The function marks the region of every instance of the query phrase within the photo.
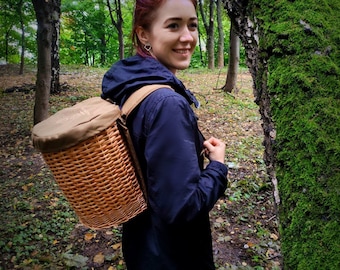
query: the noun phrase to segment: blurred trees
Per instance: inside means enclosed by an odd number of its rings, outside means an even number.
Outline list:
[[[79,1],[63,0],[61,4],[61,16],[59,21],[57,16],[53,19],[54,23],[59,22],[60,32],[53,33],[59,38],[60,42],[55,44],[52,48],[59,48],[60,64],[82,64],[92,66],[107,66],[122,58],[133,54],[134,52],[130,36],[132,25],[133,1],[103,0],[90,1],[90,0]],[[37,24],[31,0],[0,0],[0,61],[8,63],[19,63],[22,51],[27,63],[35,63],[37,59],[36,34]],[[224,62],[228,62],[228,52],[223,48],[229,48],[229,39],[223,36],[229,37],[230,21],[225,11],[217,8],[221,0],[217,0],[217,4],[213,1],[202,1],[202,6],[198,8],[200,36],[200,46],[193,56],[192,67],[203,67],[210,63],[208,68],[214,68],[216,63],[219,68],[223,68]],[[207,33],[204,24],[208,24],[209,31]],[[56,50],[51,55],[57,56]],[[241,65],[244,58],[241,54]],[[23,36],[22,28],[26,32]],[[23,7],[18,9],[19,4]]]
[[[0,61],[8,63],[9,62],[20,63],[20,72],[22,74],[25,58],[34,58],[36,54],[35,32],[36,32],[35,16],[33,8],[32,2],[27,0],[0,0]]]

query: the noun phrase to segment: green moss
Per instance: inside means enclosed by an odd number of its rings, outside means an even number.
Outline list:
[[[275,148],[277,164],[277,175],[282,203],[279,208],[281,225],[282,245],[285,269],[340,269],[340,112],[340,55],[339,51],[340,37],[339,23],[340,19],[340,2],[331,0],[317,1],[313,0],[301,1],[283,0],[267,1],[257,1],[262,8],[256,10],[255,16],[262,21],[261,30],[260,49],[267,55],[268,69],[268,89],[271,99],[271,109],[277,132]]]

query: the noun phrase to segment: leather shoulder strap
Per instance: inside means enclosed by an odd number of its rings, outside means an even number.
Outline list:
[[[134,92],[126,101],[123,105],[121,110],[121,114],[124,120],[128,117],[128,116],[134,109],[137,106],[149,95],[153,92],[161,88],[168,88],[174,90],[168,85],[158,84],[154,84],[152,85],[148,85],[141,88]]]

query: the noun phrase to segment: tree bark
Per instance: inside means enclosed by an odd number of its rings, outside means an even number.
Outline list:
[[[275,169],[275,155],[273,147],[276,135],[275,125],[273,121],[270,106],[270,99],[267,88],[267,76],[268,70],[266,58],[266,55],[260,53],[259,42],[258,23],[255,17],[250,17],[250,9],[248,0],[238,0],[234,1],[228,0],[224,0],[225,6],[229,16],[235,27],[234,29],[237,36],[241,39],[246,51],[246,63],[249,69],[253,79],[253,90],[255,101],[259,106],[264,134],[264,139],[263,143],[265,148],[264,153],[264,160],[267,167],[267,172],[273,184],[274,190],[275,201],[277,205],[280,203],[279,193],[277,187],[277,183]]]
[[[230,93],[234,90],[236,90],[237,75],[238,73],[239,59],[240,43],[239,38],[235,31],[235,27],[234,25],[235,23],[232,19],[230,27],[230,35],[229,39],[230,43],[229,54],[228,71],[227,74],[226,83],[224,87],[222,89],[226,92]]]
[[[272,1],[226,0],[225,6],[231,19],[236,23],[236,29],[245,47],[247,55],[247,63],[253,77],[255,102],[259,105],[263,124],[265,152],[264,156],[269,176],[275,188],[274,196],[278,211],[281,247],[283,258],[283,269],[340,269],[340,219],[340,188],[339,153],[340,73],[338,68],[340,60],[337,48],[339,41],[339,32],[337,27],[340,17],[340,3],[332,0],[325,1],[318,5],[316,1]],[[291,9],[295,12],[286,12]]]
[[[109,0],[107,0],[107,6],[109,10],[110,17],[112,25],[116,28],[118,32],[119,52],[120,59],[123,59],[124,57],[124,39],[123,30],[122,25],[123,27],[123,21],[121,9],[121,1],[119,0],[115,0],[115,8],[116,20],[113,16],[113,11]]]
[[[51,80],[51,50],[52,32],[52,28],[51,15],[53,11],[52,0],[32,0],[32,1],[36,15],[38,27],[37,30],[37,39],[38,55],[37,72],[36,91],[35,95],[34,116],[34,125],[42,121],[48,117],[49,109],[49,103]]]
[[[218,68],[223,68],[225,64],[224,63],[224,31],[222,23],[222,11],[223,9],[222,4],[222,0],[217,0],[217,15],[218,33],[218,47],[217,58],[218,64],[217,62]]]
[[[60,30],[60,21],[61,9],[60,11],[61,0],[52,0],[53,7],[52,20],[52,31],[51,54],[51,85],[50,92],[51,94],[55,94],[60,93],[60,59],[59,52]]]
[[[209,23],[207,20],[203,6],[202,0],[200,0],[199,3],[199,7],[201,16],[205,30],[207,37],[207,42],[206,46],[208,62],[208,68],[210,69],[214,69],[215,65],[214,52],[214,21],[213,17],[214,11],[214,0],[210,0],[209,3]]]
[[[22,0],[20,1],[19,1],[16,8],[17,8],[17,12],[19,16],[21,33],[21,49],[20,64],[19,75],[22,75],[24,72],[24,65],[25,57],[24,59],[25,53],[25,33],[24,16],[22,11],[23,7],[23,0]]]
[[[22,75],[24,72],[25,54],[25,28],[23,18],[21,13],[20,17],[21,33],[21,51],[20,62],[20,66],[19,75]]]
[[[209,24],[207,34],[207,41],[208,61],[208,69],[214,69],[215,67],[215,63],[214,44],[214,16],[215,2],[214,0],[210,0],[209,9]]]
[[[202,44],[201,31],[199,25],[198,26],[198,41],[199,45],[200,59],[202,65],[205,65],[205,62],[203,56]]]

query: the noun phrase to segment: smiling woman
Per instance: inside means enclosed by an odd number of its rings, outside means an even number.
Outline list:
[[[175,0],[170,1],[165,1],[158,10],[154,14],[154,18],[153,23],[146,28],[142,26],[136,26],[136,33],[145,51],[145,44],[147,47],[147,54],[149,54],[165,65],[171,72],[176,73],[176,69],[184,69],[188,67],[190,63],[191,57],[198,39],[196,10],[191,1]]]
[[[137,0],[134,15],[133,38],[137,51],[136,55],[118,62],[104,75],[102,86],[102,98],[109,98],[121,106],[133,92],[146,85],[155,84],[169,85],[172,89],[162,87],[148,96],[130,116],[127,123],[146,184],[148,209],[123,225],[123,252],[128,270],[188,269],[205,270],[214,269],[209,213],[227,187],[227,167],[224,163],[225,151],[225,144],[217,138],[204,139],[197,125],[197,118],[190,105],[199,105],[198,101],[175,75],[177,70],[182,70],[188,68],[198,37],[197,29],[196,0],[165,0],[159,1]],[[204,152],[211,162],[203,169]]]
[[[141,27],[145,30],[150,31],[150,27],[157,14],[156,11],[160,6],[164,4],[165,0],[141,0],[136,2],[134,14],[134,20],[132,32],[132,36],[133,42],[137,50],[138,54],[143,55],[141,56],[146,56],[150,55],[149,51],[145,49],[144,45],[139,38],[137,33],[137,29]],[[187,2],[192,4],[193,7],[196,11],[197,4],[197,0],[191,0]],[[177,8],[175,18],[178,17],[178,10]],[[197,21],[196,13],[195,11],[194,18]],[[165,14],[168,16],[170,14]]]

